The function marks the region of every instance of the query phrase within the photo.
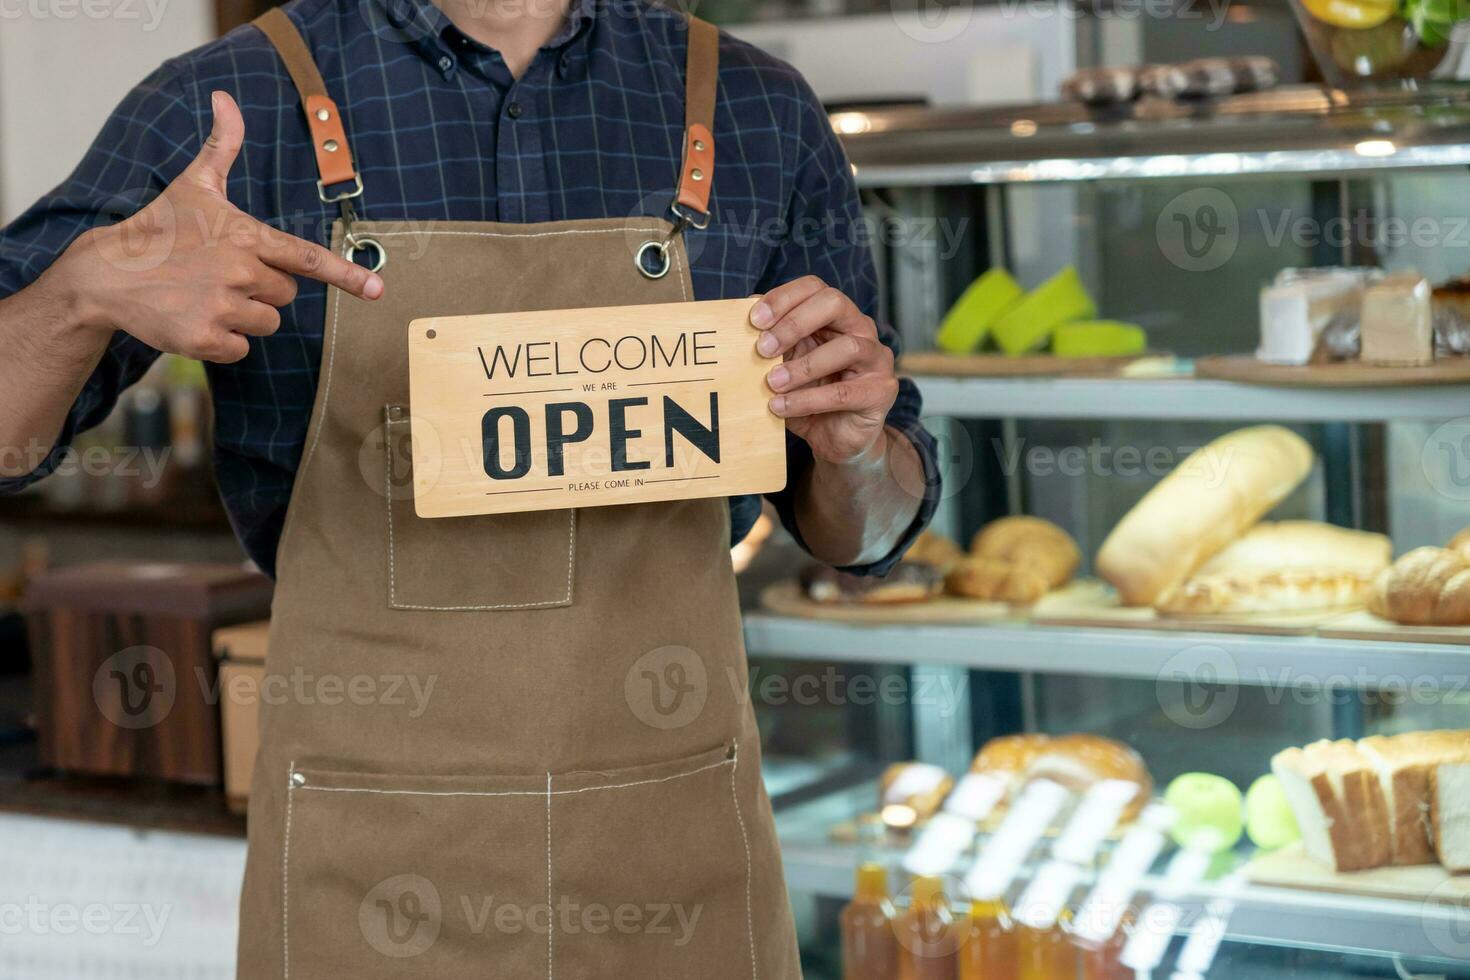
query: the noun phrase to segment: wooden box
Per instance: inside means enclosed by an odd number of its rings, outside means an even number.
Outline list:
[[[232,812],[243,813],[247,809],[252,775],[260,738],[259,719],[260,688],[264,678],[269,622],[257,622],[217,630],[213,637],[214,653],[219,658],[220,710],[223,745],[223,777],[227,803]]]
[[[216,628],[268,616],[273,585],[266,576],[239,565],[164,563],[101,562],[59,569],[32,582],[23,600],[34,663],[34,696],[41,762],[54,769],[81,774],[148,777],[199,785],[218,785],[222,778],[218,675],[210,639]]]

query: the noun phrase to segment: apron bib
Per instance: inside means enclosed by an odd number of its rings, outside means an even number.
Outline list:
[[[464,222],[396,224],[356,221],[349,203],[361,190],[337,112],[297,30],[278,9],[257,22],[279,49],[303,96],[325,183],[353,183],[332,237],[336,251],[375,250],[386,295],[373,304],[330,289],[317,397],[282,536],[252,796],[239,945],[240,980],[564,978],[800,978],[794,931],[760,759],[723,499],[463,518],[420,520],[413,508],[406,325],[419,317],[693,300],[682,226],[707,214],[716,67],[714,28],[692,21],[689,76],[691,124],[675,224],[652,217],[523,225]]]

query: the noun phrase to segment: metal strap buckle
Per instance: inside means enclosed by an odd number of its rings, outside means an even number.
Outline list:
[[[317,181],[319,197],[322,202],[328,204],[336,203],[357,198],[362,195],[364,189],[361,175],[357,174],[354,179],[355,185],[353,189],[334,196],[328,196],[325,185],[321,179]]]
[[[707,230],[711,222],[711,214],[686,211],[677,200],[669,208],[677,219],[676,232],[691,227],[699,231]]]

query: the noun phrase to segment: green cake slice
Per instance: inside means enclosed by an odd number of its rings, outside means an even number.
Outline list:
[[[978,350],[996,320],[1023,296],[1023,289],[1005,269],[997,267],[985,272],[968,287],[946,316],[939,330],[936,341],[941,350],[954,354],[966,354]]]
[[[1136,325],[1117,321],[1097,320],[1063,324],[1055,329],[1052,340],[1053,353],[1060,357],[1072,358],[1125,356],[1144,353],[1147,346],[1147,338],[1143,329]]]
[[[1017,356],[1044,348],[1058,326],[1074,321],[1093,319],[1097,314],[1096,305],[1084,286],[1075,268],[1067,266],[1037,287],[1005,312],[994,325],[992,331],[1001,349],[1009,355]]]

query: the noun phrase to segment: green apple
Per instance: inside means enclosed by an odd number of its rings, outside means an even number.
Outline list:
[[[1260,777],[1250,786],[1245,798],[1247,832],[1252,842],[1262,850],[1271,850],[1287,845],[1301,838],[1301,834],[1296,819],[1279,781],[1276,776],[1268,774]]]
[[[1242,793],[1232,782],[1222,777],[1206,773],[1186,773],[1174,779],[1167,788],[1164,799],[1175,811],[1176,817],[1171,833],[1179,846],[1200,848],[1214,852],[1229,850],[1237,843],[1243,833]]]

